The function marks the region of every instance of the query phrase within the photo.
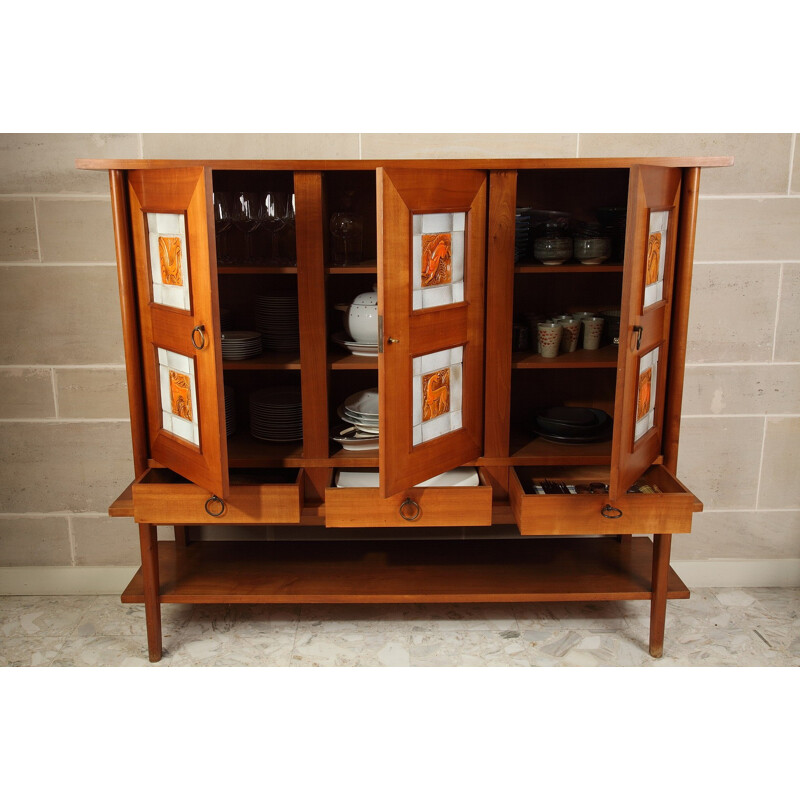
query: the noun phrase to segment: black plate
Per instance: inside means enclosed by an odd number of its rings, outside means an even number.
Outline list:
[[[531,432],[548,441],[560,444],[584,444],[601,442],[610,439],[613,431],[613,421],[611,417],[607,417],[606,421],[597,428],[593,428],[589,431],[583,434],[557,434],[542,428],[535,420],[531,423],[530,428]]]
[[[610,420],[610,416],[600,409],[590,408],[567,408],[563,409],[547,409],[537,413],[534,418],[534,423],[542,430],[551,434],[562,436],[579,436],[592,435]],[[585,417],[579,413],[572,414],[568,413],[558,414],[562,412],[588,412]],[[576,421],[568,421],[571,415]],[[590,418],[589,422],[578,421]]]

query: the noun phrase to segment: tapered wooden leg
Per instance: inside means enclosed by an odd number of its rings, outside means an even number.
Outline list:
[[[660,658],[663,654],[668,580],[671,544],[671,534],[655,534],[654,541],[652,572],[652,586],[649,653],[653,658]]]
[[[187,526],[180,526],[176,525],[174,528],[174,533],[176,545],[185,547],[189,543],[188,532]]]
[[[149,659],[152,663],[160,660],[162,656],[162,637],[159,588],[160,590],[157,542],[157,529],[155,525],[140,524],[139,527],[146,623]]]

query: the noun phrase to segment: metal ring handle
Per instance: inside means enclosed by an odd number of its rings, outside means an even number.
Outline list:
[[[206,341],[203,325],[198,325],[193,328],[191,335],[192,343],[196,350],[201,350],[205,347]],[[198,345],[195,335],[199,333],[200,337],[200,344]]]
[[[621,510],[608,504],[606,504],[601,510],[601,515],[609,519],[616,519],[620,518],[624,514]]]
[[[213,495],[205,501],[205,509],[208,514],[213,517],[220,517],[226,512],[226,505],[224,500],[215,495]],[[218,503],[220,506],[220,510],[216,513],[209,508],[212,503]]]
[[[401,505],[399,509],[400,516],[407,521],[414,521],[418,519],[421,513],[421,509],[418,503],[412,499],[407,497]],[[408,505],[417,511],[411,516],[404,512],[404,508]]]

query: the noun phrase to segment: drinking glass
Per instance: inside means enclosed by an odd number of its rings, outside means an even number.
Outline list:
[[[232,197],[230,192],[220,191],[213,194],[217,264],[232,264],[229,237],[228,233],[232,225]]]
[[[238,192],[232,210],[232,219],[233,225],[240,233],[243,241],[242,254],[242,260],[244,264],[253,264],[255,260],[253,249],[253,234],[258,227],[263,214],[258,192]]]
[[[287,207],[287,195],[283,192],[266,191],[263,196],[261,202],[261,216],[260,225],[266,231],[269,250],[269,263],[274,264],[278,263],[279,257],[277,242],[277,236],[286,225]]]
[[[288,265],[296,265],[296,237],[295,214],[295,197],[294,193],[289,193],[287,197],[286,210],[284,217],[284,225],[281,235],[281,260]]]

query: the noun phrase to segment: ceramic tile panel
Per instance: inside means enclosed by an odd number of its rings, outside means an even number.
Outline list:
[[[37,198],[36,205],[42,262],[61,262],[82,264],[100,262],[114,265],[116,260],[110,200],[71,198],[67,199]]]
[[[11,262],[34,262],[39,261],[39,247],[37,241],[37,235],[34,202],[32,198],[15,198],[13,199],[0,199],[0,261]]]
[[[695,255],[695,261],[796,261],[800,250],[800,197],[766,198],[701,198],[699,202]]]
[[[687,340],[687,363],[722,362],[770,361],[772,357],[780,278],[780,264],[695,264],[694,268]]]
[[[129,422],[61,422],[0,422],[0,464],[13,465],[13,469],[6,469],[0,487],[0,507],[4,513],[40,513],[89,512],[106,513],[110,502],[118,496],[134,478],[131,458],[131,435]]]
[[[636,419],[634,433],[634,442],[654,427],[656,398],[658,383],[658,365],[660,348],[656,347],[639,359],[636,413]]]
[[[152,295],[154,303],[183,310],[191,310],[190,281],[186,242],[186,229],[184,214],[162,213],[146,213],[149,244],[149,256],[152,284]]]
[[[701,174],[700,191],[706,195],[733,194],[785,194],[788,181],[792,137],[792,133],[581,133],[579,157],[654,157],[669,156],[684,157],[688,154],[695,156],[733,156],[735,162],[732,167],[704,169]]]
[[[51,194],[69,192],[109,193],[109,180],[107,172],[100,170],[79,170],[75,168],[75,159],[92,158],[102,159],[115,158],[140,158],[139,134],[131,133],[4,133],[0,139],[0,193],[34,193]]]
[[[415,214],[412,219],[412,310],[418,310],[464,301],[464,260],[465,212],[459,213]]]
[[[431,440],[462,427],[463,347],[458,347],[424,355],[413,359],[412,406],[413,444],[417,445]]]
[[[645,309],[663,299],[664,293],[664,278],[666,258],[667,235],[670,213],[667,209],[660,211],[651,211],[649,217],[648,239],[644,269],[645,273],[643,306]]]
[[[798,453],[800,453],[800,415],[791,417],[768,417],[766,421],[761,479],[758,503],[759,508],[777,508],[781,509],[800,508],[800,482],[797,478],[798,466]]]
[[[200,441],[194,359],[161,348],[157,348],[159,367],[162,414],[162,425],[165,430],[199,447]]]
[[[51,370],[31,368],[0,368],[0,419],[21,418],[46,418],[55,416],[55,400],[53,391]]]
[[[43,566],[71,566],[72,562],[68,523],[66,516],[32,516],[0,518],[0,567]]]
[[[129,417],[126,371],[123,367],[118,368],[86,369],[55,369],[55,385],[60,418],[102,418],[125,419]]]

